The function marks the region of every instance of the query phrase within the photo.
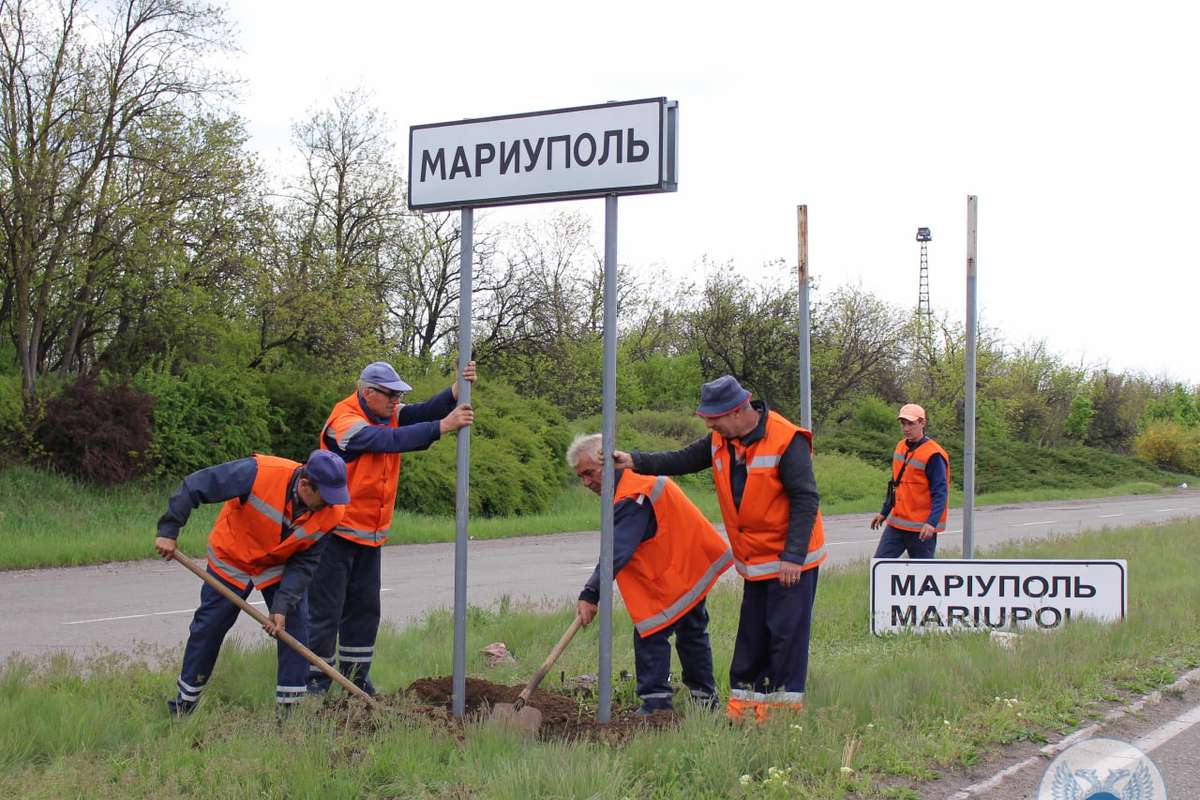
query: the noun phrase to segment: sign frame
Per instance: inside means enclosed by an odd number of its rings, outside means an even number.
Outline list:
[[[407,202],[410,209],[416,211],[439,211],[481,207],[490,207],[604,197],[610,195],[629,195],[672,192],[678,189],[678,102],[661,96],[633,100],[585,105],[537,111],[414,125],[409,127],[408,148],[408,183]],[[549,116],[638,105],[643,105],[653,103],[659,105],[658,154],[658,180],[652,183],[617,185],[594,189],[540,192],[491,198],[477,198],[439,202],[413,202],[414,168],[417,159],[414,149],[414,140],[417,131]]]

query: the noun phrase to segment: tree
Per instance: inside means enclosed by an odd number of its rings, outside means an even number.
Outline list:
[[[229,34],[220,10],[205,3],[182,0],[130,0],[100,11],[95,21],[82,0],[67,0],[58,8],[16,0],[0,0],[0,195],[5,311],[15,344],[26,405],[33,403],[38,377],[47,370],[49,355],[66,337],[70,366],[87,320],[64,321],[57,305],[68,297],[78,311],[98,284],[88,271],[107,247],[112,200],[122,192],[117,182],[122,168],[141,157],[140,138],[191,100],[217,95],[226,84],[203,57],[224,46]],[[62,278],[74,269],[78,280],[64,288]]]

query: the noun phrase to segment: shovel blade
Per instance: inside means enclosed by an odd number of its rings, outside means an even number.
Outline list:
[[[506,703],[493,706],[490,719],[493,723],[512,730],[533,734],[537,733],[542,720],[542,714],[537,708],[526,705],[517,710],[513,709],[513,704]]]

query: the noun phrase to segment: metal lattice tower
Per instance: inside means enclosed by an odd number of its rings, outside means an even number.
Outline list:
[[[927,227],[919,227],[917,232],[916,239],[920,246],[919,296],[917,310],[918,316],[923,315],[927,318],[931,317],[931,311],[929,287],[928,254],[928,244],[931,240],[931,230]]]

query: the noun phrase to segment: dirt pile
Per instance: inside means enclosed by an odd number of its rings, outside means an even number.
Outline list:
[[[671,712],[657,712],[648,716],[636,716],[636,707],[612,707],[612,722],[606,725],[596,724],[594,703],[567,695],[536,689],[528,702],[543,714],[539,737],[545,739],[587,739],[621,743],[642,729],[667,727],[675,722],[675,715]],[[514,702],[524,687],[500,685],[485,680],[467,677],[466,682],[465,717],[468,721],[486,718],[495,704]],[[431,718],[451,720],[453,677],[429,677],[416,680],[406,690],[409,699],[430,706]]]

